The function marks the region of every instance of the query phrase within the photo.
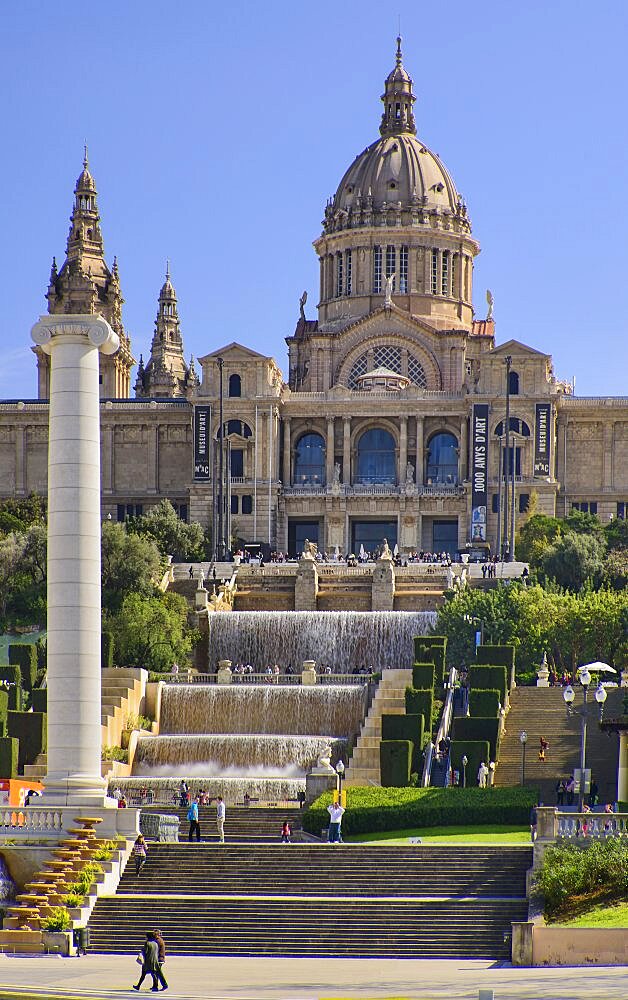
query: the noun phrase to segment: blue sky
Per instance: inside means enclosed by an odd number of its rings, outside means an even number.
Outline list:
[[[400,12],[405,65],[415,81],[417,127],[422,140],[442,158],[467,202],[481,250],[474,277],[476,316],[485,316],[485,288],[493,289],[498,343],[513,337],[554,355],[556,376],[576,379],[577,395],[628,395],[627,307],[628,146],[626,139],[628,5],[619,2],[450,0],[447,5],[399,4],[394,10],[371,0],[356,5],[318,0],[313,4],[143,0],[53,4],[21,0],[0,11],[2,120],[0,269],[3,291],[0,319],[0,398],[36,397],[36,370],[28,331],[42,311],[52,255],[63,261],[73,191],[86,138],[97,186],[107,261],[117,253],[124,297],[124,320],[136,358],[147,357],[167,257],[178,296],[186,354],[200,356],[234,339],[275,357],[286,373],[285,336],[293,333],[301,291],[309,290],[308,316],[315,316],[319,267],[311,243],[319,234],[324,205],[354,156],[377,137],[384,77],[392,67]]]

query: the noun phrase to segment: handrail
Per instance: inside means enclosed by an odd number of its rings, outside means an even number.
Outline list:
[[[255,672],[243,674],[232,671],[231,684],[282,685],[294,686],[302,683],[301,673],[285,674],[287,673],[271,674]],[[373,674],[359,674],[317,673],[317,683],[323,685],[367,685],[372,678]],[[164,683],[171,685],[214,685],[218,683],[217,674],[211,673],[188,673],[169,675],[163,678]]]
[[[456,668],[452,667],[449,674],[449,678],[447,682],[447,693],[439,727],[436,737],[436,747],[438,747],[441,741],[449,735],[453,713],[453,706],[457,673]],[[425,759],[421,785],[423,787],[430,787],[431,772],[434,750],[434,744],[430,741],[425,754]]]

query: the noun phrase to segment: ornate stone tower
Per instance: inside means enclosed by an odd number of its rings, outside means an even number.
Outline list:
[[[134,360],[131,353],[130,338],[126,335],[122,322],[122,299],[117,262],[115,258],[111,271],[104,260],[104,248],[97,205],[97,193],[94,180],[89,170],[86,147],[82,171],[76,183],[64,264],[58,272],[54,257],[47,295],[49,314],[74,314],[101,315],[118,335],[120,346],[113,356],[99,355],[99,385],[101,397],[128,398],[130,394],[130,373]],[[40,398],[48,398],[50,387],[49,358],[38,348],[34,348],[38,359],[38,393]]]
[[[167,264],[165,280],[159,295],[157,315],[149,360],[145,367],[141,358],[135,385],[135,393],[137,397],[161,397],[186,396],[189,390],[199,386],[199,380],[194,368],[194,359],[191,358],[189,366],[185,363],[176,293],[171,281],[169,268]]]

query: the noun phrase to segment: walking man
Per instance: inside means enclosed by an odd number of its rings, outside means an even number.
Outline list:
[[[479,768],[477,777],[478,783],[479,788],[487,788],[487,778],[489,774],[489,770],[484,761],[482,761]]]
[[[226,812],[225,805],[222,796],[218,796],[217,803],[217,812],[216,816],[217,820],[217,827],[220,843],[224,843],[224,824]]]
[[[198,795],[190,805],[188,810],[187,817],[190,824],[188,840],[191,842],[195,833],[197,842],[200,842],[201,836],[199,818]]]

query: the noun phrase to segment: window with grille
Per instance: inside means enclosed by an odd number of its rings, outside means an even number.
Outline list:
[[[403,294],[408,292],[408,247],[403,245],[400,249],[399,270],[399,291]]]
[[[345,252],[345,294],[350,295],[352,291],[352,253],[350,249]]]
[[[253,497],[250,495],[242,495],[242,514],[251,514],[253,506]]]
[[[431,269],[431,293],[436,295],[438,291],[438,250],[432,250]]]
[[[343,295],[343,257],[341,253],[336,254],[336,296],[339,297]]]
[[[627,506],[625,502],[617,502],[616,513],[617,511],[617,518],[624,520],[626,519],[626,508]]]
[[[452,254],[451,261],[451,284],[452,282],[451,292],[452,296],[456,296],[457,294],[459,263],[458,254]]]
[[[377,245],[373,247],[373,282],[372,287],[374,295],[381,293],[381,282],[382,260],[382,250],[381,246]]]
[[[348,381],[349,388],[355,390],[357,387],[357,378],[367,372],[367,355],[364,354],[358,358],[351,369]]]
[[[443,251],[442,256],[441,281],[441,294],[444,296],[448,296],[449,292],[449,251]]]
[[[408,376],[413,383],[421,388],[427,388],[427,380],[424,369],[420,361],[414,356],[410,354],[408,357]]]
[[[401,349],[396,347],[388,346],[384,346],[376,349],[374,356],[374,364],[375,368],[386,368],[397,373],[401,373]]]
[[[395,279],[393,282],[393,290],[396,290],[396,249],[394,245],[388,245],[386,252],[386,276],[389,277],[395,274]]]

